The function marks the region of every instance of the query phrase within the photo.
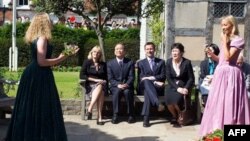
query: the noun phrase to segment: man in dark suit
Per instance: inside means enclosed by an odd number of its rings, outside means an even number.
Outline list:
[[[138,62],[138,72],[140,84],[139,85],[140,92],[144,93],[144,103],[142,111],[142,115],[144,116],[143,125],[144,127],[148,127],[150,126],[149,122],[150,108],[151,105],[157,107],[159,112],[164,110],[164,106],[160,104],[158,97],[158,94],[162,93],[163,95],[164,93],[164,85],[166,77],[165,74],[166,74],[165,67],[165,61],[154,56],[155,52],[155,47],[154,43],[150,42],[148,42],[144,47],[146,55],[146,58]]]
[[[118,121],[118,115],[119,111],[120,101],[122,94],[125,96],[125,100],[126,100],[129,118],[128,119],[128,123],[132,123],[135,122],[134,113],[134,81],[135,73],[134,62],[131,60],[125,57],[125,49],[123,44],[119,43],[115,46],[115,51],[114,51],[116,58],[113,59],[107,63],[107,66],[108,80],[110,84],[110,89],[112,94],[113,100],[113,112],[112,123],[117,125]]]

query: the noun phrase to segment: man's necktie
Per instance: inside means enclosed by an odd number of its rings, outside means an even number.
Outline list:
[[[122,69],[123,63],[122,61],[119,61],[119,65]]]
[[[153,59],[151,59],[150,62],[150,67],[152,71],[153,71],[155,63]]]

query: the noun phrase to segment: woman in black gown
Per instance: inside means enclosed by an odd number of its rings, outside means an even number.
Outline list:
[[[67,58],[64,54],[60,54],[57,58],[51,58],[52,51],[52,47],[49,43],[51,36],[51,32],[52,24],[48,14],[44,13],[39,13],[34,16],[26,33],[25,37],[25,41],[31,45],[32,55],[32,62],[27,66],[22,75],[16,97],[16,101],[5,141],[67,141],[67,137],[64,125],[63,117],[60,103],[58,93],[55,82],[51,66],[55,65],[59,63]],[[78,48],[72,53],[75,54],[79,50]]]

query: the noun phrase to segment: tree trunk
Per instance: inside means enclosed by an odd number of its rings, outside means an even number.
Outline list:
[[[101,31],[96,31],[98,37],[99,45],[101,49],[102,53],[103,61],[106,61],[105,53],[104,48],[104,39]]]
[[[137,27],[140,27],[141,23],[140,20],[142,9],[141,8],[142,4],[142,0],[138,0],[138,6],[137,19]]]
[[[247,1],[246,9],[245,24],[244,28],[245,28],[244,32],[245,42],[246,58],[245,61],[249,63],[250,63],[250,0]]]
[[[101,9],[100,4],[101,6],[101,4],[100,0],[98,0],[96,1],[97,11],[98,23],[95,29],[96,33],[97,34],[100,48],[101,48],[103,61],[107,61],[106,60],[104,49],[104,45],[103,32],[103,25],[105,24],[102,24]]]

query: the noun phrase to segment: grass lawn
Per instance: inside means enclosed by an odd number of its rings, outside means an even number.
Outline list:
[[[79,78],[79,72],[53,72],[54,74],[55,79],[59,95],[61,99],[80,99],[81,97],[81,90],[78,84]],[[6,75],[7,78],[12,78],[16,80],[17,79],[19,74],[16,72],[7,72]],[[17,86],[13,87],[15,88],[11,87],[8,93],[9,96],[16,96]]]

